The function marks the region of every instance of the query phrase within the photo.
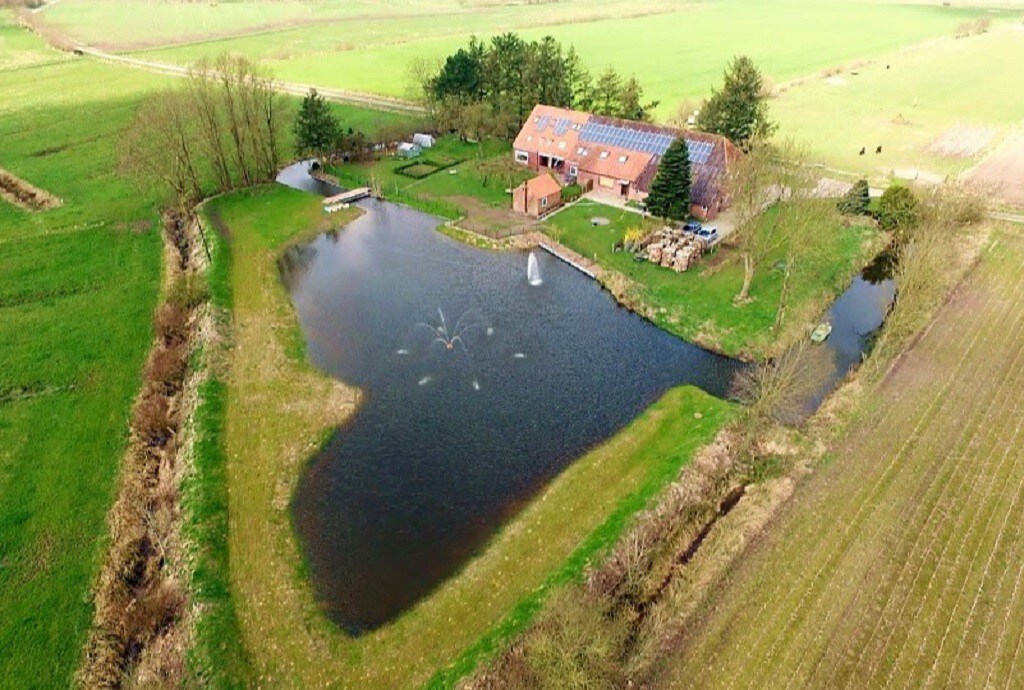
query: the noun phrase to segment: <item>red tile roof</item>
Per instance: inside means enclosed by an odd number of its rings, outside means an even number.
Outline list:
[[[571,158],[578,146],[579,129],[590,119],[590,114],[544,105],[537,105],[530,114],[514,143],[515,149],[532,151],[565,159]],[[566,126],[556,132],[556,126],[560,120],[567,120]]]
[[[638,150],[623,149],[616,146],[580,141],[580,131],[589,123],[605,124],[640,132],[666,135],[674,138],[682,135],[692,147],[695,142],[711,143],[711,151],[703,163],[692,162],[693,181],[691,192],[694,203],[710,207],[721,193],[725,174],[730,163],[739,157],[740,152],[729,140],[722,136],[691,130],[684,130],[647,123],[594,115],[583,112],[537,104],[524,124],[514,143],[515,149],[561,158],[572,163],[578,163],[581,171],[628,181],[641,191],[648,191],[660,161],[660,155]],[[608,156],[601,158],[601,151],[608,151]],[[626,162],[619,163],[620,156],[626,156]]]
[[[556,181],[552,175],[545,173],[537,176],[523,183],[526,187],[527,197],[539,198],[543,197],[547,197],[561,192],[561,185]]]

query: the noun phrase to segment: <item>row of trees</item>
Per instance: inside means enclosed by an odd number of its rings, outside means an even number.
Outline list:
[[[285,117],[283,102],[273,87],[272,79],[247,58],[224,55],[212,61],[201,61],[190,70],[184,87],[156,92],[144,100],[123,136],[120,157],[120,170],[146,186],[160,186],[170,191],[178,202],[183,205],[201,198],[211,190],[224,191],[273,179],[281,161],[281,144]]]
[[[490,135],[508,138],[514,136],[534,105],[538,103],[590,111],[603,115],[641,120],[648,119],[657,102],[645,102],[641,85],[635,76],[626,77],[610,67],[595,77],[584,67],[573,46],[566,49],[551,36],[529,43],[514,32],[495,36],[488,44],[473,37],[467,46],[456,51],[437,66],[420,63],[413,68],[414,82],[440,125],[477,136]]]

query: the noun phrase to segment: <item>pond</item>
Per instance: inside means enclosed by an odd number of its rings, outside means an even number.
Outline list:
[[[281,257],[281,273],[297,311],[311,362],[321,370],[365,390],[359,409],[308,465],[293,500],[293,516],[319,601],[332,619],[351,633],[365,632],[391,620],[464,565],[511,516],[572,461],[622,428],[671,387],[689,383],[724,397],[740,364],[675,338],[621,307],[596,282],[543,252],[534,253],[539,285],[528,279],[529,252],[485,252],[436,233],[437,218],[398,205],[366,200],[364,215],[337,233],[324,234]]]
[[[371,630],[393,619],[462,567],[543,486],[588,449],[615,434],[671,387],[689,383],[724,398],[743,364],[678,339],[623,308],[593,280],[542,251],[484,251],[453,241],[435,230],[441,220],[397,204],[369,200],[360,204],[367,213],[346,227],[288,251],[280,260],[281,275],[297,311],[311,362],[323,372],[364,389],[365,397],[353,417],[333,435],[302,476],[291,509],[319,602],[332,620],[354,635]],[[806,406],[810,412],[861,360],[892,301],[894,290],[889,261],[885,255],[862,272],[824,315],[834,327],[827,341],[813,350],[827,364],[826,380]],[[324,196],[340,190],[310,177],[303,163],[282,171],[279,182]]]

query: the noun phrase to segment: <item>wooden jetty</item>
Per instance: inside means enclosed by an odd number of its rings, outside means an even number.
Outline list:
[[[541,241],[537,245],[542,249],[580,271],[591,278],[596,278],[595,273],[590,266],[591,262],[585,259],[580,255],[559,244],[558,246],[545,241]]]
[[[370,196],[371,192],[370,187],[361,187],[342,192],[338,194],[324,198],[322,202],[325,211],[330,212],[338,210],[354,202]]]

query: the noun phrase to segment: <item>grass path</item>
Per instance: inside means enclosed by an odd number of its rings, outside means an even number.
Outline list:
[[[774,687],[939,687],[1009,683],[1019,647],[1024,610],[1018,596],[1024,559],[1017,516],[1024,501],[1024,387],[1024,310],[1020,306],[1024,288],[1016,273],[1024,248],[1020,238],[1003,234],[930,330],[868,402],[833,462],[800,491],[764,544],[727,583],[701,629],[694,633],[665,683],[684,688],[696,682],[695,669],[714,669],[714,676],[700,675],[712,687],[750,687],[769,683]]]

